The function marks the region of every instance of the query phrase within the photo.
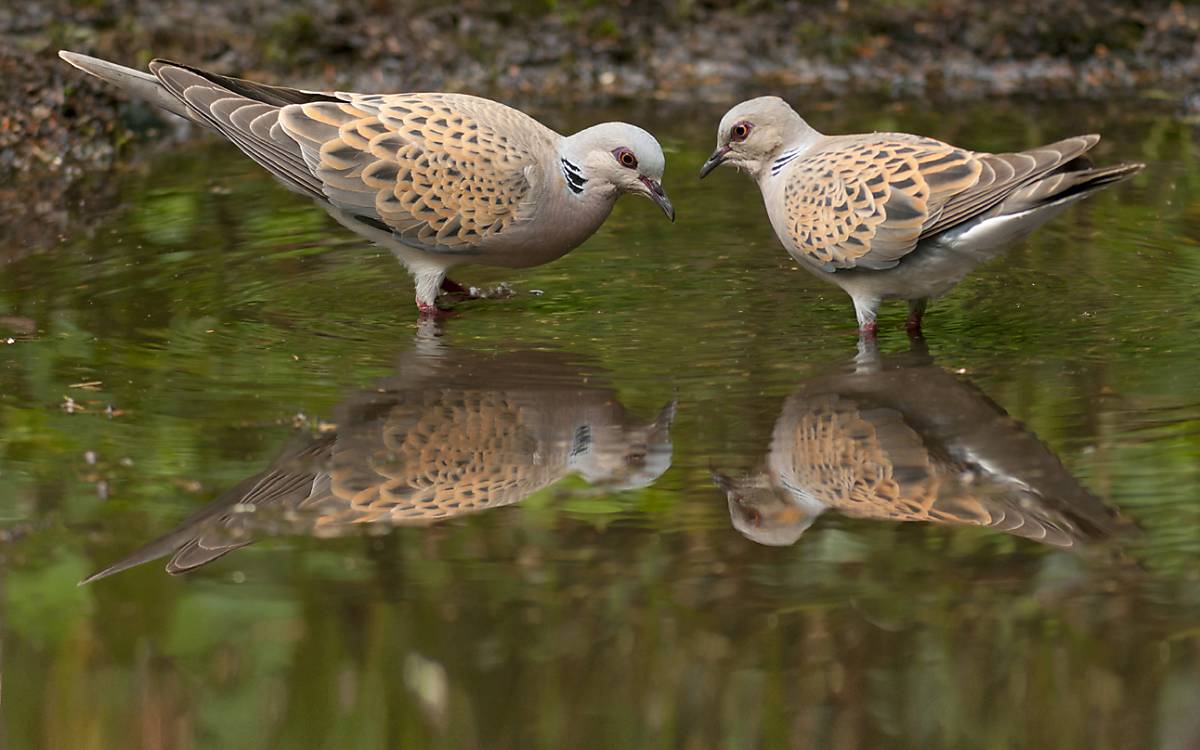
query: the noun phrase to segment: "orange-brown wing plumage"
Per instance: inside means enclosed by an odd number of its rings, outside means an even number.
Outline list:
[[[535,460],[542,446],[529,419],[528,408],[503,392],[463,390],[424,394],[417,403],[396,404],[378,428],[339,442],[333,456],[329,497],[316,524],[317,532],[331,533],[346,525],[384,521],[390,524],[422,523],[516,502],[560,478],[566,470],[565,457],[542,456],[542,461]]]
[[[867,406],[851,399],[829,394],[789,402],[774,439],[786,446],[784,481],[792,492],[798,492],[851,517],[897,521],[921,521],[954,525],[984,526],[1056,546],[1073,546],[1075,539],[1071,526],[1044,507],[1022,505],[1010,488],[1000,487],[982,477],[964,482],[965,469],[935,452],[897,409]]]
[[[292,189],[324,201],[349,216],[389,232],[406,243],[430,252],[467,252],[532,215],[542,177],[537,166],[559,136],[525,114],[497,102],[466,95],[437,93],[380,95],[334,94],[265,86],[164,61],[154,61],[150,69],[168,91],[187,107],[187,115],[218,131]]]
[[[788,236],[797,255],[827,270],[857,267],[888,268],[913,249],[927,227],[936,222],[949,198],[975,184],[983,167],[973,154],[932,139],[895,134],[836,139],[837,146],[798,158],[788,171],[784,195]]]
[[[1056,171],[1081,156],[1098,142],[1098,135],[1079,136],[1023,152],[1000,154],[973,153],[933,139],[903,134],[874,134],[833,137],[816,151],[797,158],[787,168],[784,202],[787,234],[794,255],[828,271],[852,268],[891,269],[921,241],[982,215],[1010,199],[1025,200],[1027,194],[1047,192],[1036,188]]]
[[[553,133],[520,112],[492,101],[456,94],[401,94],[376,96],[350,95],[349,102],[321,102],[285,107],[279,118],[284,131],[299,143],[308,169],[320,180],[324,195],[338,209],[377,220],[403,239],[424,248],[445,251],[468,251],[485,239],[501,233],[529,215],[540,176],[537,167],[539,156],[551,148]]]

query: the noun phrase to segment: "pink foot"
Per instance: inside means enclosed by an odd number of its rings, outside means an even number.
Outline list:
[[[918,318],[909,317],[906,322],[906,331],[910,334],[917,334],[921,333],[922,327],[922,323],[921,318],[917,317]]]
[[[449,316],[449,312],[441,309],[434,304],[425,303],[417,299],[416,304],[418,311],[420,320],[435,320]]]

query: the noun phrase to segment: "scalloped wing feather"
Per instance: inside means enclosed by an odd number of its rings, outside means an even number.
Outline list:
[[[826,506],[855,517],[925,520],[924,513],[914,507],[928,508],[936,497],[938,482],[928,454],[919,437],[897,410],[884,408],[862,409],[855,401],[830,394],[790,402],[786,408],[785,431],[776,433],[776,440],[786,440],[787,461],[796,489]]]
[[[446,252],[465,251],[531,217],[539,190],[536,166],[540,150],[552,148],[553,134],[531,118],[501,104],[463,95],[447,94],[351,96],[346,103],[321,102],[285,107],[280,115],[281,126],[299,145],[308,169],[321,181],[324,194],[339,209],[383,223],[404,241],[426,249]]]
[[[330,512],[318,519],[318,533],[335,533],[339,527],[383,520],[395,524],[422,523],[513,503],[558,479],[566,470],[565,463],[530,461],[540,447],[526,407],[503,391],[449,390],[415,395],[415,401],[395,404],[377,429],[341,439],[334,454],[330,488]]]
[[[974,154],[935,140],[902,134],[876,134],[830,139],[832,147],[795,160],[788,172],[784,195],[788,236],[795,254],[828,271],[858,267],[876,269],[888,269],[913,250],[927,229],[938,221],[949,198],[974,184],[983,168]]]
[[[417,94],[371,95],[312,92],[256,84],[165,61],[154,61],[150,69],[169,92],[180,100],[197,120],[219,132],[293,190],[327,202],[347,214],[396,235],[404,243],[433,252],[465,252],[533,217],[542,186],[538,159],[554,148],[557,135],[527,115],[497,102],[461,94]]]
[[[1098,135],[1078,136],[1022,152],[1000,154],[972,153],[936,140],[904,134],[873,134],[830,138],[823,149],[796,160],[789,169],[784,194],[789,239],[796,255],[827,271],[850,268],[888,269],[916,248],[919,242],[997,209],[1017,212],[1074,185],[1064,168],[1089,166],[1084,155],[1100,140]]]
[[[1042,503],[1023,501],[1020,494],[986,476],[965,485],[959,478],[964,468],[936,456],[902,413],[891,408],[870,406],[838,395],[827,394],[796,401],[786,407],[789,427],[782,437],[790,441],[789,467],[799,490],[825,505],[851,517],[895,521],[917,521],[956,525],[982,526],[1059,547],[1074,546],[1078,534],[1072,525]]]

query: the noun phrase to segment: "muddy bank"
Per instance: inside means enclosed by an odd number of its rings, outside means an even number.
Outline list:
[[[449,89],[476,92],[517,102],[593,100],[608,97],[651,97],[658,100],[731,102],[751,93],[787,89],[822,98],[872,91],[884,96],[953,100],[988,96],[1089,97],[1152,95],[1186,102],[1200,76],[1200,6],[1158,2],[1083,1],[990,3],[974,0],[794,3],[664,0],[599,5],[581,0],[517,0],[509,3],[371,2],[336,4],[319,0],[264,0],[225,4],[183,0],[119,2],[115,0],[53,1],[0,9],[0,74],[6,81],[0,103],[0,173],[70,171],[74,165],[98,166],[110,162],[118,145],[154,117],[148,110],[114,99],[111,92],[65,68],[53,55],[63,47],[141,65],[154,56],[173,57],[228,73],[318,88],[393,90]]]

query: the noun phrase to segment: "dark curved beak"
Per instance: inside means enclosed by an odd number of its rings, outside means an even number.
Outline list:
[[[675,211],[660,182],[654,180],[648,177],[642,176],[640,180],[646,188],[648,197],[657,204],[671,222],[675,222]]]
[[[710,476],[713,482],[718,488],[727,493],[734,489],[734,480],[729,476],[720,472],[710,465]]]
[[[729,146],[724,146],[716,149],[704,164],[701,169],[698,178],[702,179],[709,173],[724,162],[730,150]]]

